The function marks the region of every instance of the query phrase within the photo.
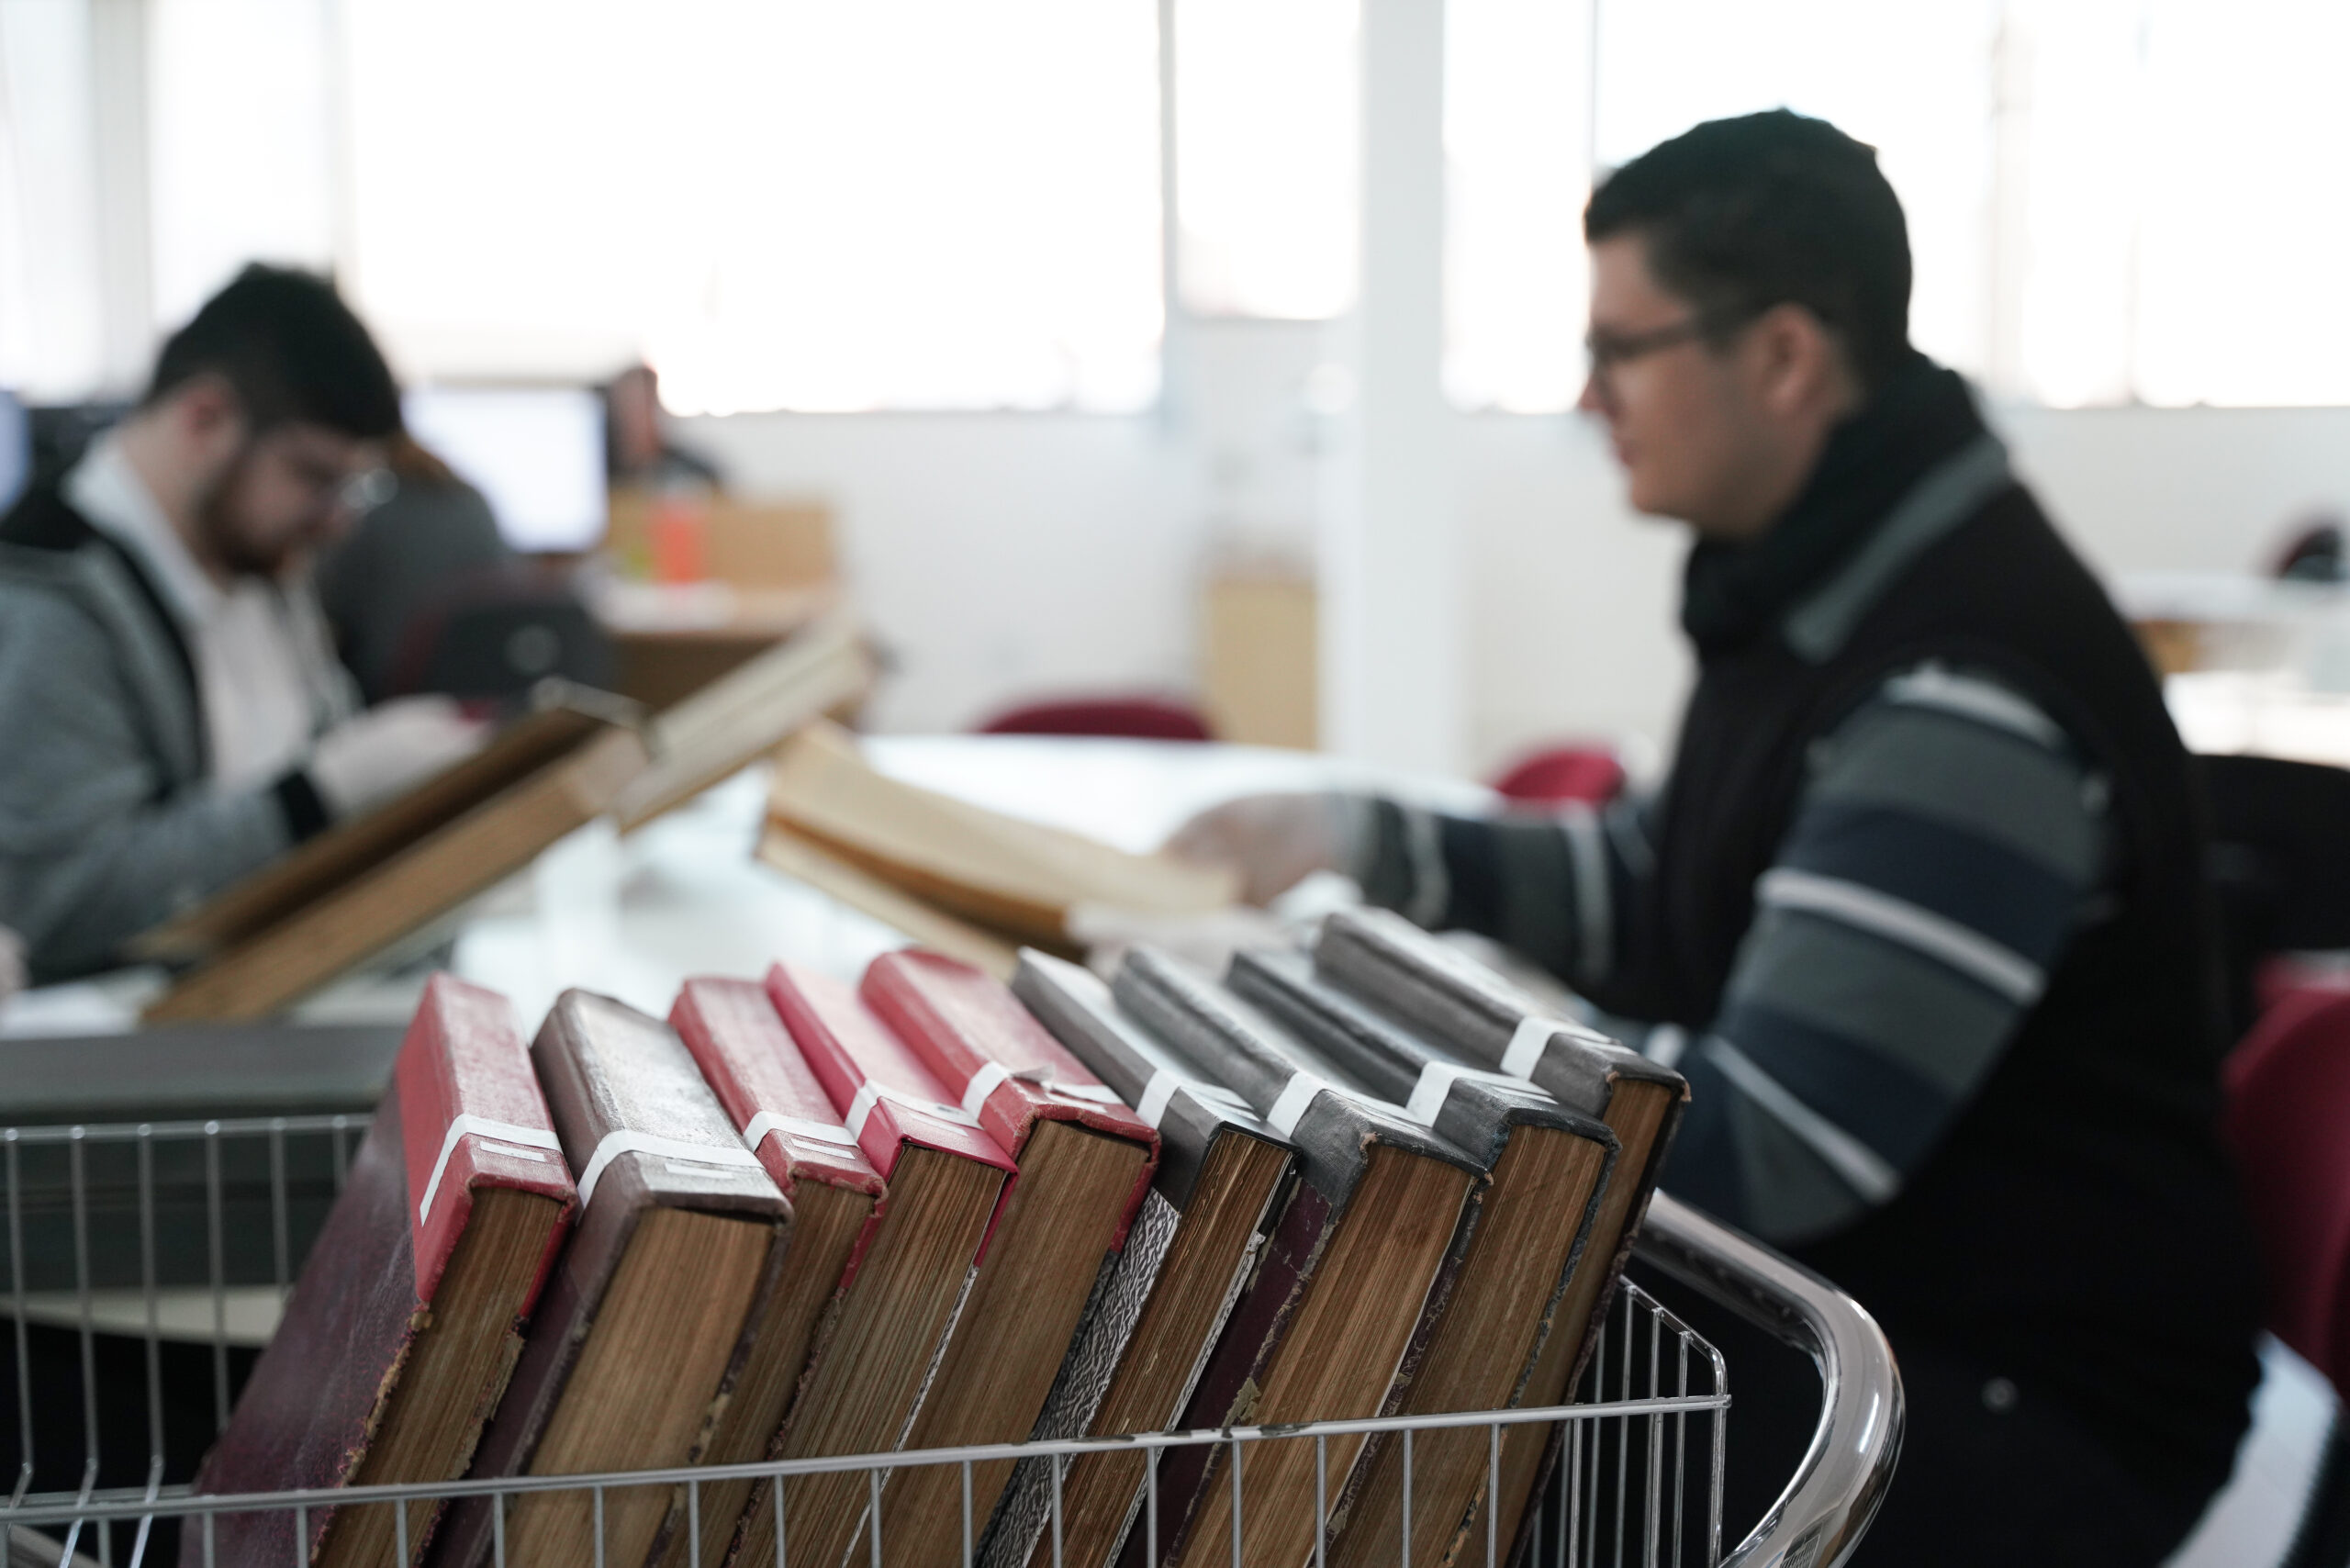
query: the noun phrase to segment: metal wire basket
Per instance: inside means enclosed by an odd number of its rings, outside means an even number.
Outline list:
[[[1616,1298],[1574,1404],[1558,1406],[873,1454],[714,1467],[235,1495],[192,1495],[187,1484],[202,1445],[227,1422],[235,1374],[266,1336],[341,1182],[366,1118],[339,1115],[0,1128],[6,1226],[5,1305],[12,1318],[13,1431],[0,1431],[0,1464],[13,1447],[16,1475],[0,1523],[0,1568],[61,1562],[170,1563],[182,1532],[214,1563],[214,1521],[233,1511],[289,1510],[301,1543],[309,1509],[554,1490],[586,1495],[594,1512],[597,1568],[604,1568],[604,1495],[614,1487],[667,1486],[681,1491],[696,1562],[704,1529],[701,1489],[718,1479],[862,1472],[871,1518],[858,1554],[881,1568],[890,1526],[888,1475],[913,1465],[959,1465],[963,1474],[962,1562],[974,1563],[987,1521],[970,1505],[971,1467],[991,1460],[1045,1458],[1052,1463],[1051,1562],[1061,1568],[1059,1481],[1069,1461],[1087,1451],[1222,1445],[1233,1480],[1231,1562],[1239,1565],[1250,1456],[1270,1444],[1313,1444],[1316,1458],[1316,1520],[1326,1521],[1339,1481],[1327,1462],[1333,1439],[1392,1432],[1403,1456],[1404,1529],[1393,1561],[1409,1568],[1414,1441],[1437,1431],[1485,1430],[1490,1490],[1508,1426],[1557,1423],[1560,1456],[1528,1537],[1541,1568],[1612,1564],[1836,1564],[1856,1545],[1890,1477],[1902,1428],[1900,1383],[1884,1337],[1859,1305],[1800,1268],[1659,1194],[1636,1256],[1811,1353],[1823,1376],[1824,1410],[1808,1452],[1762,1523],[1725,1555],[1719,1537],[1731,1392],[1722,1356],[1630,1280]],[[1484,1533],[1455,1560],[1501,1568],[1513,1549],[1483,1509]],[[1161,1518],[1153,1464],[1139,1521],[1156,1562]],[[774,1487],[778,1568],[793,1562],[782,1486]],[[393,1508],[397,1560],[408,1562],[408,1508]],[[1324,1568],[1326,1530],[1315,1529],[1312,1562]]]

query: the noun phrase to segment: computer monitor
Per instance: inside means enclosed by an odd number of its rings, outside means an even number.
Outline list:
[[[581,552],[600,543],[608,521],[603,401],[596,391],[581,388],[439,386],[410,390],[402,401],[408,431],[486,496],[507,544],[520,552]]]

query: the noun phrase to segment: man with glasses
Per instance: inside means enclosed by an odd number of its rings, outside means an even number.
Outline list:
[[[1908,345],[1909,258],[1903,214],[1871,151],[1824,123],[1781,111],[1702,125],[1617,171],[1586,208],[1593,275],[1586,409],[1604,421],[1635,508],[1691,529],[1681,621],[1699,663],[1671,776],[1654,799],[1539,817],[1451,818],[1365,797],[1259,797],[1218,807],[1185,826],[1175,849],[1242,866],[1260,899],[1320,866],[1351,872],[1371,898],[1432,927],[1478,930],[1544,966],[1588,999],[1600,1022],[1688,1074],[1693,1103],[1664,1179],[1669,1190],[1780,1246],[1853,1293],[1887,1327],[1908,1390],[1908,1439],[1863,1562],[2157,1563],[2228,1476],[2255,1379],[2255,1267],[2217,1136],[2218,979],[2189,767],[2147,664],[2101,590],[2016,479],[1963,381]],[[1740,1342],[1730,1358],[1741,1462],[1729,1473],[1737,1525],[1751,1521],[1793,1469],[1818,1402],[1810,1368]]]
[[[363,507],[400,411],[393,377],[367,331],[322,278],[256,264],[233,280],[164,344],[142,402],[60,479],[35,485],[0,522],[0,923],[21,935],[31,980],[50,982],[118,963],[126,940],[252,871],[329,823],[391,795],[477,745],[481,730],[444,699],[414,699],[360,712],[304,576],[309,554]]]

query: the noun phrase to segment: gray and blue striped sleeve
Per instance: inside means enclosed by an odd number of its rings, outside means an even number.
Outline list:
[[[1492,937],[1577,987],[1601,986],[1615,973],[1621,955],[1623,917],[1654,867],[1644,800],[1621,797],[1604,806],[1570,803],[1538,812],[1517,812],[1493,819],[1452,817],[1385,800],[1350,798],[1349,869],[1370,902],[1397,911],[1427,929],[1466,929]]]
[[[1801,1240],[1832,1232],[1897,1195],[1978,1089],[2043,989],[2048,970],[2095,907],[2109,858],[2103,788],[2053,720],[2012,689],[1985,676],[1928,665],[1895,677],[1815,749],[1802,799],[1773,867],[1757,882],[1755,918],[1739,952],[1718,1015],[1677,1063],[1692,1082],[1692,1103],[1665,1180],[1673,1192],[1770,1240]]]

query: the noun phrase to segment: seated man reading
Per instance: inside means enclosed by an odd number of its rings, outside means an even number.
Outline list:
[[[1681,618],[1699,662],[1671,776],[1655,799],[1541,819],[1458,820],[1365,798],[1257,797],[1195,818],[1174,847],[1247,868],[1260,899],[1319,866],[1350,871],[1371,898],[1432,927],[1479,930],[1552,970],[1693,1085],[1665,1186],[1819,1270],[1879,1317],[1897,1352],[1909,1400],[1908,1439],[1885,1508],[1860,1553],[1870,1563],[2157,1563],[2228,1477],[2255,1380],[2255,1267],[2217,1135],[2218,978],[2189,766],[2147,663],[2098,586],[2015,478],[1964,384],[1907,342],[1910,266],[1903,214],[1871,151],[1822,122],[1778,112],[1703,125],[1622,167],[1590,199],[1591,372],[1582,406],[1604,420],[1638,510],[1681,520],[1693,532]],[[1791,1425],[1799,1441],[1774,1475],[1750,1456],[1731,1484],[1784,1484],[1818,1401],[1808,1367],[1777,1379],[1732,1356],[1735,1449]]]
[[[54,981],[118,963],[126,941],[249,874],[333,821],[387,797],[467,753],[481,733],[445,699],[414,699],[363,712],[335,656],[304,573],[313,549],[349,521],[351,481],[376,467],[400,417],[394,378],[366,330],[322,278],[255,265],[230,283],[165,343],[141,404],[58,480],[36,484],[0,522],[0,924],[20,935],[31,980]]]

